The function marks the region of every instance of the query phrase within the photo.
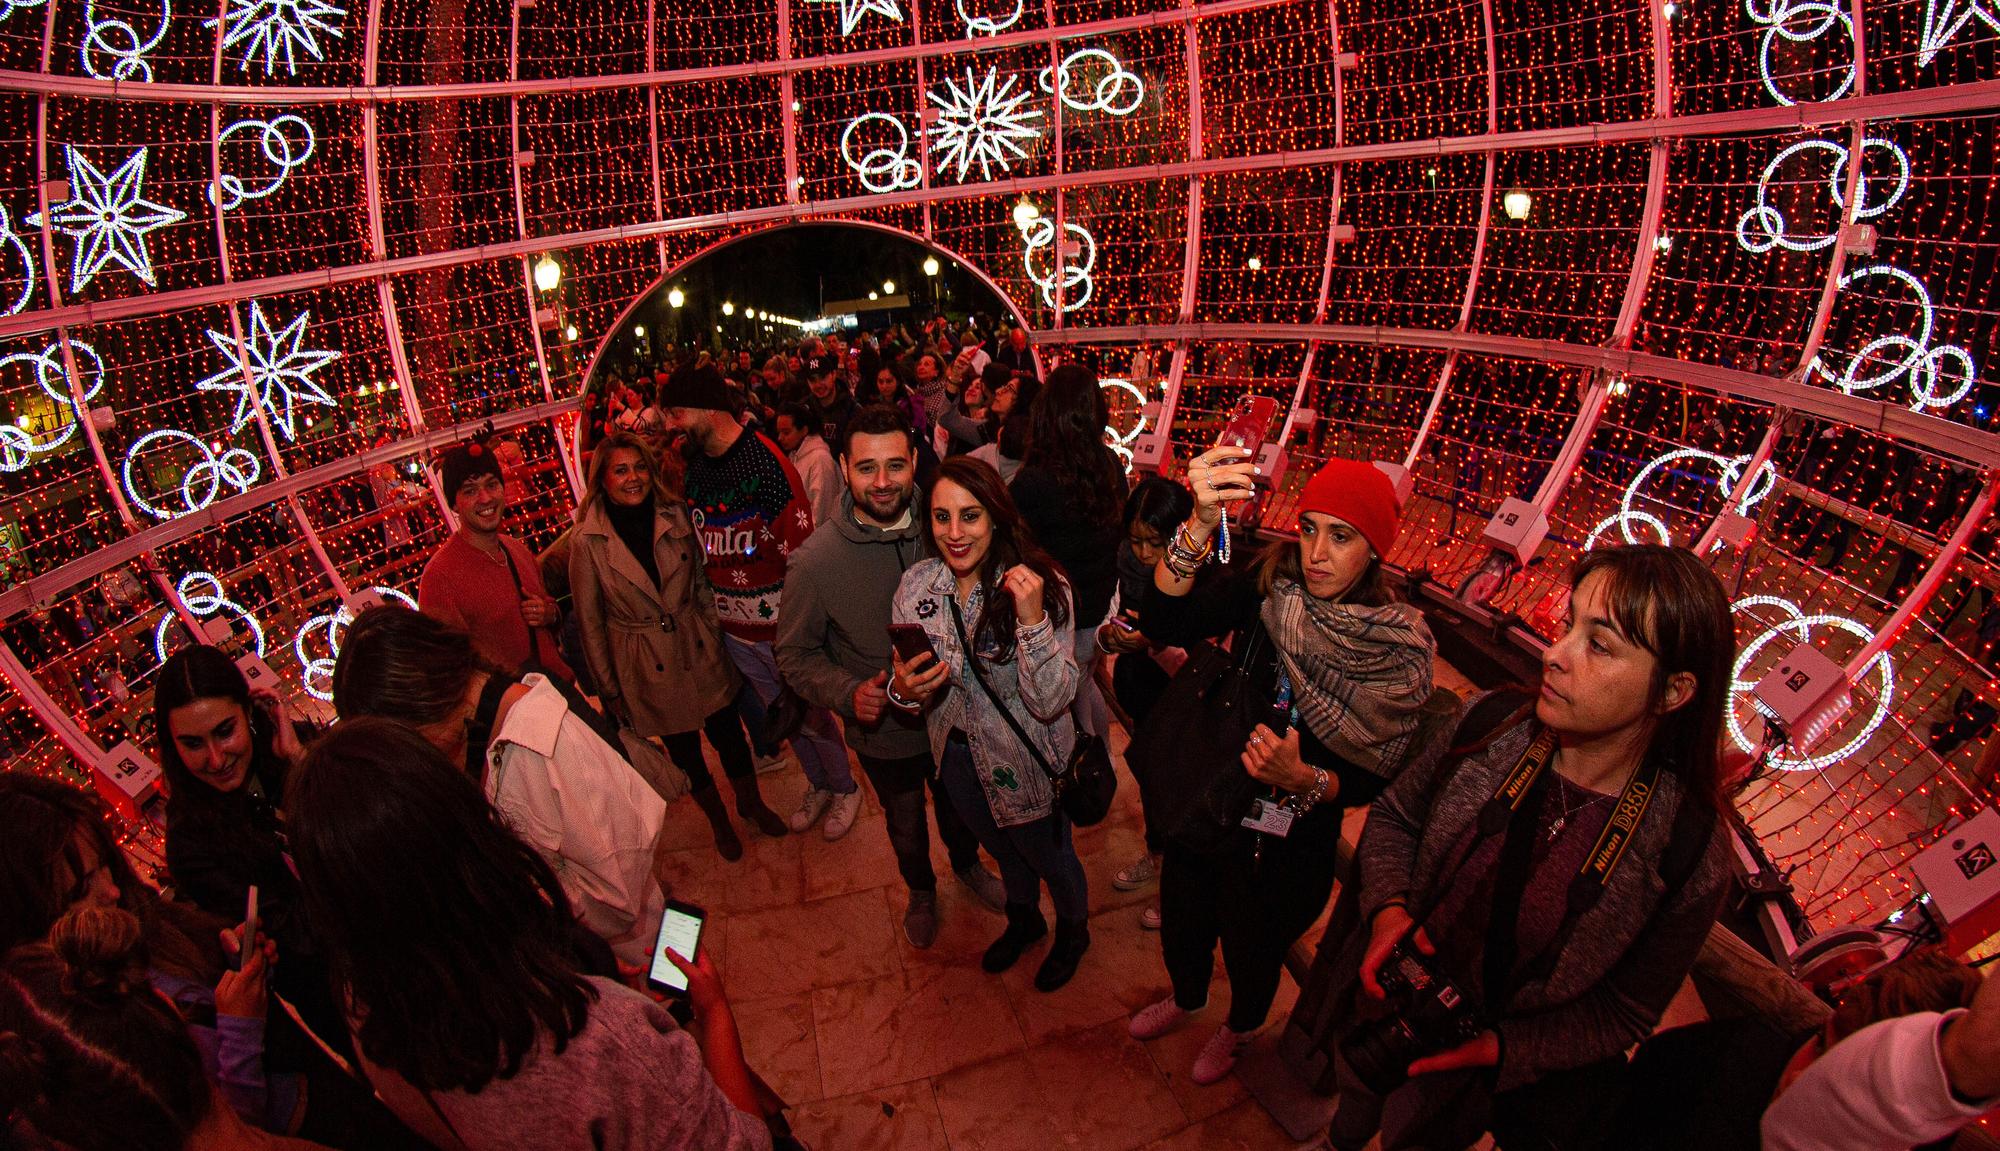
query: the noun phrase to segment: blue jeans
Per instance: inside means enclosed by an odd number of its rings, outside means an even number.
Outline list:
[[[969,747],[955,739],[946,744],[940,777],[957,813],[998,864],[1008,905],[1038,906],[1040,886],[1046,881],[1059,920],[1082,921],[1088,917],[1086,876],[1072,842],[1069,822],[1057,808],[1047,817],[1004,829],[996,825],[974,766]]]
[[[824,708],[814,708],[808,711],[804,723],[790,741],[811,787],[838,795],[850,794],[857,790],[837,722],[832,712]],[[725,648],[760,706],[767,707],[780,694],[781,681],[771,642],[747,642],[724,632]]]

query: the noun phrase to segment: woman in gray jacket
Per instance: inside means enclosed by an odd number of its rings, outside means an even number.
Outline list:
[[[737,794],[738,812],[770,835],[783,835],[787,825],[759,797],[752,755],[733,704],[743,682],[724,649],[701,546],[683,506],[663,489],[650,449],[637,436],[620,431],[603,438],[593,450],[587,493],[573,530],[569,562],[570,585],[590,673],[605,707],[642,737],[660,737],[674,763],[688,776],[693,798],[710,823],[719,853],[728,861],[740,858],[743,850],[702,756],[700,737],[706,731]]]
[[[1475,701],[1453,744],[1462,750],[1403,773],[1373,805],[1358,851],[1358,911],[1370,930],[1354,933],[1338,965],[1358,977],[1359,1022],[1338,1043],[1339,1105],[1330,1133],[1333,1148],[1358,1151],[1381,1129],[1383,1149],[1467,1147],[1489,1123],[1500,1147],[1602,1147],[1626,1050],[1648,1034],[1686,976],[1714,921],[1728,877],[1729,833],[1722,823],[1721,731],[1730,688],[1734,633],[1724,590],[1708,567],[1685,549],[1642,545],[1589,551],[1573,568],[1569,628],[1545,652],[1542,682],[1534,699]],[[1470,1026],[1441,1044],[1441,1028],[1413,1008],[1425,970],[1451,980]],[[1424,1003],[1449,1003],[1432,984]]]
[[[933,555],[906,571],[894,599],[893,621],[922,627],[931,650],[907,662],[897,653],[888,698],[901,709],[923,712],[944,788],[961,817],[999,864],[1006,893],[1008,927],[983,955],[985,971],[1002,972],[1048,930],[1038,907],[1041,883],[1047,883],[1057,914],[1056,937],[1034,980],[1038,989],[1051,992],[1068,981],[1089,944],[1086,879],[1041,760],[1062,771],[1074,746],[1075,730],[1068,713],[1080,680],[1073,652],[1073,610],[1068,584],[1056,564],[1035,545],[997,472],[983,462],[956,456],[942,462],[927,499]]]

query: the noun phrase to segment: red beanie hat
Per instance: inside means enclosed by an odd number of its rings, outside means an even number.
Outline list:
[[[1310,478],[1296,507],[1301,518],[1308,512],[1319,512],[1344,521],[1362,534],[1380,559],[1386,556],[1398,533],[1400,511],[1393,483],[1385,473],[1371,463],[1337,458],[1329,461]]]

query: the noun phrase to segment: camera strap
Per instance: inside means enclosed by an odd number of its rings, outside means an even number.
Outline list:
[[[1539,733],[1481,811],[1478,824],[1481,839],[1505,832],[1497,868],[1493,903],[1481,975],[1490,1014],[1499,1014],[1514,991],[1512,975],[1518,952],[1519,911],[1530,876],[1534,841],[1532,807],[1527,801],[1555,753],[1555,736],[1545,728]],[[1568,889],[1563,923],[1555,940],[1539,957],[1527,979],[1545,978],[1564,949],[1579,919],[1601,898],[1656,793],[1660,767],[1657,758],[1648,756],[1628,779],[1613,812]]]

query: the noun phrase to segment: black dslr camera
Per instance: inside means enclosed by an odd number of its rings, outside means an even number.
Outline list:
[[[1390,1015],[1359,1025],[1340,1044],[1341,1053],[1358,1077],[1376,1096],[1385,1096],[1407,1081],[1407,1068],[1414,1060],[1454,1048],[1477,1037],[1488,1025],[1469,997],[1404,939],[1388,954],[1376,977],[1390,1005]]]

